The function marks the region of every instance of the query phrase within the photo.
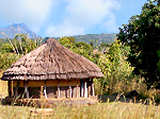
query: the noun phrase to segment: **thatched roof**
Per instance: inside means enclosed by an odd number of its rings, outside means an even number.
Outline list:
[[[97,77],[102,77],[103,75],[98,67],[93,63],[84,57],[74,53],[61,45],[57,41],[53,39],[49,39],[46,43],[42,45],[38,48],[31,52],[21,58],[15,63],[7,70],[5,71],[3,75],[2,80],[44,80],[63,79],[81,79]]]

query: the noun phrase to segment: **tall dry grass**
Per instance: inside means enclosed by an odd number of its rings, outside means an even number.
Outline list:
[[[114,103],[101,103],[89,106],[59,106],[52,109],[50,110],[53,110],[51,114],[49,115],[45,114],[46,112],[44,108],[44,111],[40,111],[43,112],[36,115],[31,113],[30,114],[30,110],[37,110],[35,109],[30,107],[26,107],[6,106],[0,106],[0,118],[3,119],[159,119],[160,117],[160,106],[148,105],[139,104],[127,103],[123,103],[118,102]]]
[[[131,79],[126,80],[122,80],[108,81],[109,84],[106,85],[106,87],[102,87],[100,83],[101,82],[95,81],[96,86],[95,84],[95,86],[96,94],[100,96],[101,97],[111,96],[115,95],[115,94],[124,96],[125,97],[133,91],[137,92],[138,94],[137,96],[138,100],[144,100],[142,101],[148,100],[152,100],[153,104],[154,103],[160,104],[160,89],[157,89],[153,88],[147,89],[147,86],[145,82],[145,79],[137,76],[136,76]],[[134,96],[130,95],[130,98],[134,98]]]
[[[4,98],[4,97],[8,96],[8,83],[9,82],[0,80],[0,98]],[[3,72],[4,71],[0,70],[0,79],[1,79]]]

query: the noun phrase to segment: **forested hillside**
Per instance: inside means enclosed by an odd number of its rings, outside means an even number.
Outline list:
[[[114,42],[115,37],[116,39],[116,34],[85,34],[87,35],[82,35],[72,36],[77,40],[75,41],[80,41],[87,42],[88,43],[97,41],[98,44],[103,43],[112,44],[110,43]]]
[[[69,36],[75,38],[75,41],[78,42],[82,41],[83,42],[91,44],[89,43],[91,43],[99,45],[102,43],[109,44],[113,43],[116,38],[116,34],[88,34],[84,35],[81,35]],[[58,40],[59,39],[61,38],[59,37],[53,37],[53,38]],[[45,41],[50,37],[46,37],[45,39],[44,37],[44,41]]]

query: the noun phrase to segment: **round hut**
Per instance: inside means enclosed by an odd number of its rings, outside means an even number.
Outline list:
[[[93,63],[84,57],[74,53],[61,45],[59,42],[53,39],[49,39],[42,45],[38,48],[32,51],[21,58],[8,69],[4,72],[2,79],[8,81],[8,89],[9,97],[17,97],[22,99],[26,98],[33,99],[48,98],[46,99],[53,98],[75,98],[84,97],[86,98],[95,95],[94,90],[93,78],[98,78],[103,76],[100,69]]]

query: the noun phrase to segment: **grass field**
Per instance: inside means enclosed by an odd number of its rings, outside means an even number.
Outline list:
[[[35,110],[36,108],[27,107],[13,106],[0,106],[0,119],[160,119],[160,106],[146,105],[141,104],[125,103],[118,102],[114,102],[112,103],[101,103],[93,105],[87,106],[75,106],[77,107],[71,106],[59,106],[55,108],[52,109],[53,111],[50,116],[45,116],[45,111],[37,116],[38,115],[32,115],[30,112],[30,110]]]

